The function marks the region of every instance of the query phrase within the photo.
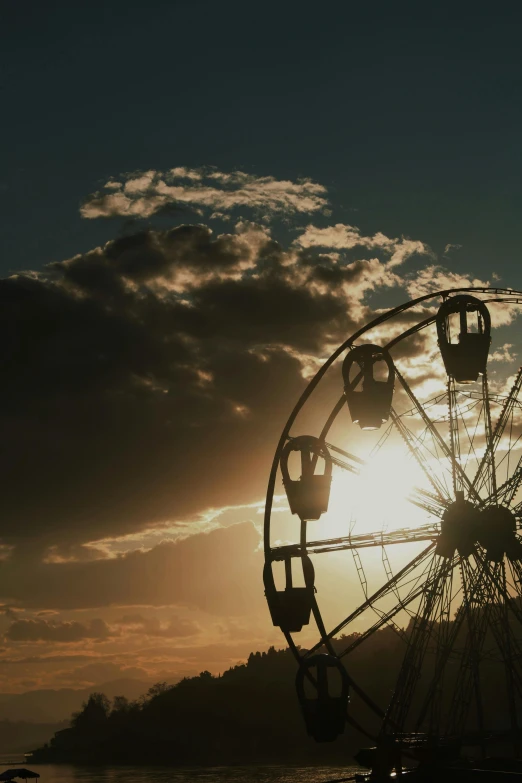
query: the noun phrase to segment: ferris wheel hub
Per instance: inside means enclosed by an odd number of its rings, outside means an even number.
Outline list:
[[[516,518],[512,510],[503,505],[486,507],[480,514],[478,529],[478,542],[486,549],[487,559],[496,562],[501,562],[505,554],[512,559],[517,559],[520,555],[520,544],[516,536]]]
[[[465,500],[460,492],[456,501],[451,504],[444,512],[441,519],[441,530],[436,549],[437,554],[450,559],[457,550],[462,557],[468,557],[474,552],[480,517],[480,510],[470,502]]]

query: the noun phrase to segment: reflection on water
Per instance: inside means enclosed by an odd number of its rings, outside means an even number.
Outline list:
[[[356,771],[354,767],[296,767],[274,766],[249,766],[175,769],[162,767],[84,767],[64,765],[35,765],[30,764],[29,768],[41,774],[40,783],[220,783],[250,783],[254,782],[265,783],[325,783],[332,780],[350,777]],[[14,766],[25,766],[26,762],[14,764],[8,762]],[[5,768],[0,765],[0,773]]]

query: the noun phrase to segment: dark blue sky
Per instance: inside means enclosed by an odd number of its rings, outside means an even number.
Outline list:
[[[1,10],[2,108],[1,141],[4,154],[0,185],[2,201],[1,272],[40,267],[43,263],[68,257],[119,234],[122,225],[116,220],[83,221],[77,212],[81,201],[113,175],[132,170],[208,165],[283,178],[309,177],[327,186],[334,209],[333,219],[394,236],[403,234],[428,243],[441,255],[447,242],[464,246],[452,259],[453,268],[487,277],[495,269],[506,284],[522,285],[518,262],[520,249],[522,102],[521,16],[514,3],[510,14],[495,13],[493,5],[466,13],[418,3],[409,9],[393,4],[245,2],[168,1],[48,2],[5,0]]]

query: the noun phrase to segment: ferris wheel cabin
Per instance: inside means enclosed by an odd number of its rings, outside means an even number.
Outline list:
[[[285,588],[277,591],[271,563],[265,564],[263,575],[266,596],[273,625],[280,628],[285,633],[295,633],[301,631],[302,627],[309,624],[315,589],[314,585],[315,575],[312,562],[307,555],[294,559],[302,564],[305,587],[297,587],[293,586],[292,559],[289,555],[284,561],[285,571]]]
[[[344,382],[345,395],[352,421],[360,426],[362,430],[377,430],[389,419],[394,387],[394,370],[393,363],[389,354],[384,348],[371,344],[367,344],[356,347],[348,353],[343,363],[342,371]]]
[[[285,446],[281,458],[281,470],[285,489],[292,514],[297,514],[302,521],[311,521],[318,520],[328,509],[332,469],[332,462],[327,446],[317,438],[305,435],[289,440]],[[301,464],[301,476],[297,479],[290,478],[289,460],[293,452],[299,452]],[[324,473],[316,473],[319,461],[324,462]]]
[[[308,734],[318,742],[331,742],[344,732],[349,696],[349,678],[343,666],[336,657],[326,654],[319,654],[304,660],[298,670],[296,678],[296,689]],[[307,680],[313,684],[315,692],[313,696],[308,695],[305,688]],[[331,693],[335,690],[336,694]]]
[[[481,300],[469,295],[457,295],[446,300],[439,309],[436,320],[439,346],[447,374],[459,383],[471,383],[477,380],[479,375],[485,373],[491,338],[491,320],[489,312],[486,306]]]

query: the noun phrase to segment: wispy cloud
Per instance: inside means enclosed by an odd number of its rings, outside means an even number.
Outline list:
[[[312,225],[307,226],[305,230],[296,240],[296,244],[304,248],[319,247],[337,250],[357,248],[376,249],[387,252],[390,256],[387,266],[398,266],[414,254],[432,254],[427,245],[420,241],[403,238],[391,238],[379,232],[371,236],[362,236],[358,227],[345,224],[338,223],[324,228],[319,228]]]
[[[177,167],[166,171],[152,170],[127,174],[108,181],[102,189],[88,198],[80,209],[81,215],[87,219],[118,216],[133,218],[148,218],[166,208],[177,205],[191,208],[196,211],[211,210],[214,215],[224,215],[238,208],[248,208],[259,214],[279,214],[312,213],[322,211],[328,204],[325,187],[307,178],[295,181],[279,180],[272,176],[257,176],[239,171],[227,173],[210,168],[189,169],[184,167]]]
[[[462,247],[462,245],[457,243],[449,243],[445,245],[443,257],[448,258],[450,254],[454,251],[459,251]]]

